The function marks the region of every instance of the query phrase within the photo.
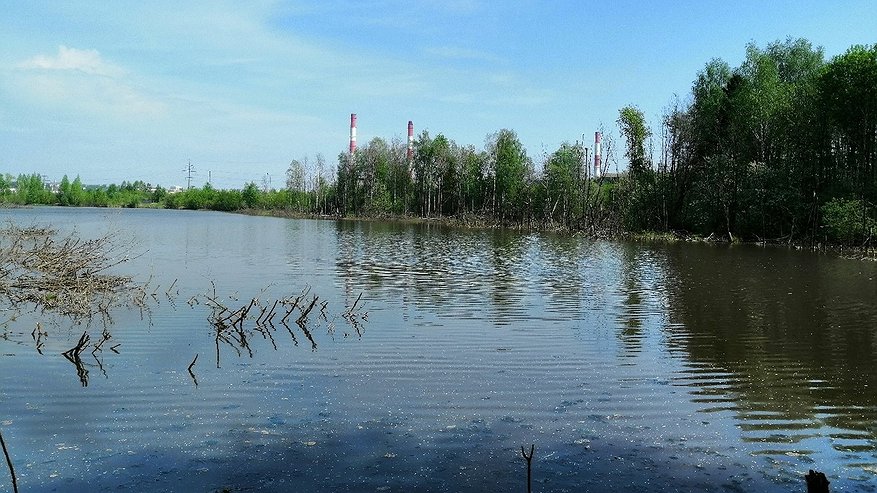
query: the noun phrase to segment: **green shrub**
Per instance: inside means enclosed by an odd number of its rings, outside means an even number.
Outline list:
[[[861,200],[851,200],[836,198],[822,206],[822,224],[827,237],[831,241],[846,245],[860,243],[875,230],[875,222],[873,218],[867,215],[867,211],[863,210],[863,204]]]

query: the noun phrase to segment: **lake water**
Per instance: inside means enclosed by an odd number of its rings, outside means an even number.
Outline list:
[[[526,466],[519,447],[534,444],[533,491],[732,491],[804,492],[803,474],[812,468],[828,473],[833,491],[877,491],[877,264],[783,249],[690,244],[654,245],[598,241],[549,234],[455,230],[436,226],[278,219],[205,212],[37,208],[0,211],[0,220],[76,229],[84,238],[112,233],[142,256],[115,269],[150,284],[156,294],[147,312],[117,309],[108,328],[117,351],[83,352],[84,377],[62,354],[87,330],[96,343],[103,327],[30,314],[8,324],[0,345],[0,427],[12,454],[21,492],[164,491],[526,491]],[[246,348],[234,336],[218,344],[206,296],[217,298],[234,310],[257,298],[264,304],[310,290],[304,299],[320,298],[304,326],[245,323]],[[31,334],[38,320],[46,333],[40,355]],[[5,467],[0,468],[0,491],[12,491]],[[353,323],[343,316],[361,294]],[[197,353],[194,378],[186,370]]]

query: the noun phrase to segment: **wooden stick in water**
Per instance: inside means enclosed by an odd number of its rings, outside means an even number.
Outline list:
[[[12,482],[13,490],[14,493],[18,493],[17,483],[16,476],[14,470],[13,464],[1,432],[0,433],[0,447],[1,445],[6,459],[7,464],[9,468]]]
[[[521,448],[521,452],[523,457],[527,463],[527,492],[531,493],[531,469],[532,461],[534,453],[535,445],[531,443],[531,447],[529,455],[525,452],[523,445]]]

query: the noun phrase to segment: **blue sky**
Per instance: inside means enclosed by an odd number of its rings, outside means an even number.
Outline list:
[[[281,185],[289,161],[321,152],[331,164],[347,146],[349,113],[357,112],[359,142],[375,137],[403,138],[410,119],[418,133],[423,129],[481,148],[487,135],[503,128],[514,129],[536,163],[564,141],[593,140],[593,132],[602,125],[613,133],[619,108],[635,103],[655,125],[676,94],[684,100],[697,73],[713,57],[737,66],[749,41],[761,45],[790,37],[803,37],[824,48],[827,58],[843,53],[850,45],[877,43],[877,5],[872,1],[636,1],[618,2],[445,0],[182,2],[0,1],[0,169],[4,173],[38,172],[56,180],[66,173],[93,184],[139,179],[168,186],[186,184],[183,169],[189,159],[196,168],[195,184],[202,185],[210,174],[215,187],[235,188],[270,175],[274,186]]]

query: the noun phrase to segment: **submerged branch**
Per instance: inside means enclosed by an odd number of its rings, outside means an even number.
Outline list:
[[[112,233],[87,241],[74,232],[62,237],[54,229],[38,227],[21,227],[10,223],[0,231],[0,306],[4,305],[18,312],[33,307],[38,312],[47,312],[69,317],[75,320],[89,319],[98,314],[106,317],[111,307],[127,304],[144,305],[142,290],[133,285],[130,277],[106,273],[111,269],[134,258],[128,254],[131,246],[118,241]]]

